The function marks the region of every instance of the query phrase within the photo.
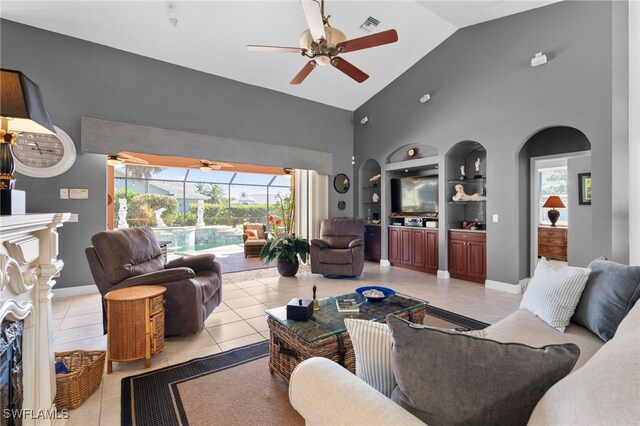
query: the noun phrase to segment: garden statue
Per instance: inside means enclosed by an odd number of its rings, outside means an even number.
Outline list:
[[[120,197],[119,202],[118,221],[117,228],[121,229],[124,228],[128,228],[129,226],[127,222],[127,199],[125,198],[121,198]]]
[[[481,201],[486,200],[486,197],[478,193],[475,193],[471,195],[465,193],[463,185],[462,184],[455,185],[456,194],[452,198],[453,201]]]
[[[204,212],[204,200],[198,200],[197,209],[197,221],[196,226],[197,228],[201,228],[205,226],[205,223],[203,218]]]
[[[374,203],[378,203],[380,199],[379,195],[375,192],[374,192],[372,196],[372,200]]]
[[[168,209],[164,208],[161,208],[154,211],[156,218],[157,223],[156,227],[161,228],[166,228],[167,226],[161,217],[162,213]]]

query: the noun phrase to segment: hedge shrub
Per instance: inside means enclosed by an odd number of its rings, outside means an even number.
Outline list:
[[[142,194],[134,197],[128,204],[128,221],[131,226],[157,226],[157,224],[154,211],[163,208],[167,209],[162,213],[161,217],[167,226],[171,226],[175,224],[178,214],[178,202],[174,197],[155,194]]]

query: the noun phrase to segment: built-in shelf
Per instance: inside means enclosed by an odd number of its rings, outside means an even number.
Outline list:
[[[362,189],[380,189],[380,187],[376,186],[377,187],[369,186],[365,186],[367,187],[362,187]]]
[[[477,201],[448,201],[448,204],[461,204],[459,205],[466,204],[473,204],[484,203],[487,201],[485,200],[481,200]]]
[[[450,228],[449,231],[454,232],[467,232],[482,233],[486,233],[486,230],[482,229],[470,230],[472,229],[466,229]]]
[[[381,203],[379,202],[364,202],[361,204],[370,205],[378,205]]]
[[[460,184],[474,183],[475,184],[481,184],[486,182],[486,177],[481,177],[483,178],[479,178],[459,179],[454,179],[446,181],[449,183]]]

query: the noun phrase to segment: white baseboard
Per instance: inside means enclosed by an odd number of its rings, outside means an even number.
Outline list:
[[[387,259],[381,259],[380,262],[380,266],[385,267],[390,267],[391,265],[389,260]]]
[[[444,270],[438,270],[437,273],[437,278],[446,279],[450,279],[450,274],[448,271]]]
[[[514,294],[517,294],[521,293],[521,285],[519,284],[514,285],[514,284],[505,283],[491,280],[485,280],[485,287],[491,289],[502,291]]]
[[[62,288],[53,288],[53,298],[68,297],[91,294],[95,294],[99,293],[97,286],[94,284],[90,285]]]

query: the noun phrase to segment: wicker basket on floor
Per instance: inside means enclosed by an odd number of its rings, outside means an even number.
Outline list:
[[[98,389],[102,381],[106,351],[91,351],[75,350],[73,351],[55,353],[55,362],[64,362],[70,372],[66,374],[56,374],[56,396],[54,401],[57,409],[74,409],[78,407]]]

